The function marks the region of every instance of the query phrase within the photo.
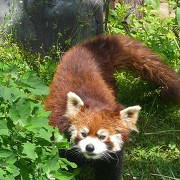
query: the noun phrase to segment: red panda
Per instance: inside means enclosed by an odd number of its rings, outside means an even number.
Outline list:
[[[178,75],[160,60],[160,58],[139,42],[128,37],[120,35],[105,36],[103,35],[91,40],[88,40],[80,44],[75,46],[66,52],[58,66],[52,82],[50,86],[50,93],[47,98],[45,104],[45,109],[52,111],[49,118],[52,126],[58,126],[60,132],[68,132],[73,147],[69,150],[69,159],[77,163],[87,161],[95,167],[95,179],[116,180],[120,179],[124,145],[128,139],[131,131],[133,130],[137,131],[136,124],[141,107],[137,105],[125,108],[123,105],[116,103],[113,74],[118,68],[125,69],[129,69],[140,75],[143,78],[151,81],[161,87],[161,92],[163,99],[167,99],[173,101],[179,101],[180,97],[180,84]],[[65,153],[68,157],[68,152]]]

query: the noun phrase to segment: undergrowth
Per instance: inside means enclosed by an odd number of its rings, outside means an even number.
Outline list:
[[[80,171],[75,164],[70,162],[63,158],[59,157],[58,149],[64,149],[69,148],[69,143],[63,135],[59,134],[57,130],[48,125],[48,118],[49,112],[45,112],[43,108],[43,102],[45,97],[49,91],[48,86],[54,74],[57,64],[50,56],[44,56],[39,53],[35,54],[22,49],[14,43],[11,36],[1,32],[0,41],[0,179],[6,180],[17,179],[56,179],[63,180],[74,179]],[[156,88],[153,84],[143,81],[138,77],[131,73],[122,71],[115,74],[118,87],[118,100],[126,106],[139,104],[142,108],[139,123],[139,133],[133,133],[125,151],[125,155],[123,179],[178,179],[180,175],[179,166],[179,157],[180,151],[178,146],[180,143],[179,131],[180,123],[180,112],[178,104],[166,104],[161,101],[159,95],[160,90]],[[137,19],[133,14],[129,15],[128,20],[124,22],[125,16],[126,18],[130,7],[120,4],[115,10],[111,10],[108,25],[108,34],[117,33],[128,34],[134,38],[139,40],[152,49],[162,57],[163,61],[173,68],[176,72],[180,72],[180,64],[179,60],[180,54],[180,48],[179,37],[176,31],[178,27],[176,20],[173,18],[162,19],[150,5],[139,9],[144,15],[143,19]],[[91,179],[91,171],[88,176],[83,172],[87,170],[85,168],[79,177],[89,179]],[[54,140],[51,139],[54,132]]]
[[[56,65],[51,64],[46,57],[39,62],[39,54],[27,56],[26,52],[21,50],[16,44],[11,41],[11,38],[2,32],[1,37],[7,37],[0,40],[5,43],[0,43],[0,179],[6,180],[21,179],[26,180],[35,179],[39,180],[50,179],[68,180],[73,179],[79,170],[75,164],[70,162],[63,158],[59,157],[59,149],[65,149],[69,148],[69,143],[63,134],[59,134],[58,129],[50,126],[48,117],[50,113],[44,110],[43,101],[45,97],[49,92],[49,89],[47,83],[52,77],[51,69]],[[31,64],[33,57],[35,62]]]
[[[117,81],[118,91],[117,96],[120,102],[128,106],[137,104],[141,105],[142,109],[139,122],[139,133],[133,133],[126,149],[125,155],[123,179],[163,179],[167,180],[180,178],[179,161],[180,148],[179,150],[180,139],[179,135],[180,131],[180,113],[179,104],[163,103],[160,97],[160,90],[153,84],[142,80],[137,76],[129,72],[122,71],[115,74],[115,77]],[[180,43],[179,39],[180,37],[177,31],[179,28],[178,24],[175,18],[161,18],[156,10],[151,6],[140,7],[139,11],[143,13],[144,17],[140,19],[136,18],[133,14],[127,15],[131,7],[120,3],[115,10],[111,10],[109,19],[108,30],[108,34],[116,33],[127,34],[136,39],[142,42],[162,57],[162,61],[167,64],[177,72],[180,72],[180,63],[179,59],[180,55]],[[170,1],[171,5],[175,4],[175,2]]]

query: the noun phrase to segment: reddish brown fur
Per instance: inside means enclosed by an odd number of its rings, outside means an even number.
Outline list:
[[[105,110],[99,109],[93,109],[93,111],[88,109],[86,109],[86,110],[79,113],[75,118],[71,119],[71,122],[77,129],[79,132],[83,127],[87,127],[90,130],[88,134],[88,136],[95,137],[97,137],[97,133],[99,129],[106,129],[108,130],[110,135],[115,135],[113,134],[121,133],[122,137],[123,140],[127,138],[129,136],[130,130],[124,122],[124,121],[120,119],[119,113],[116,113],[116,109],[103,109]]]
[[[97,118],[92,125],[94,130],[99,127],[108,126],[108,129],[114,131],[115,126],[117,119],[113,113],[112,109],[116,104],[113,88],[114,83],[113,74],[117,68],[132,70],[137,73],[143,78],[153,82],[162,88],[163,99],[173,100],[174,101],[179,101],[180,97],[180,87],[179,76],[162,62],[158,56],[154,54],[147,48],[140,43],[125,36],[113,35],[115,36],[101,36],[89,41],[83,43],[74,47],[65,54],[61,62],[57,68],[54,78],[50,87],[50,93],[46,101],[46,109],[52,111],[50,118],[50,124],[59,127],[60,131],[65,131],[69,126],[69,120],[63,116],[66,110],[67,93],[71,91],[77,94],[83,101],[85,105],[85,113],[95,113],[95,111],[99,111]],[[82,120],[79,113],[79,118],[74,119],[74,124],[77,120],[77,125],[88,123],[89,119],[89,115],[85,116],[85,120]],[[108,116],[108,111],[111,112]]]

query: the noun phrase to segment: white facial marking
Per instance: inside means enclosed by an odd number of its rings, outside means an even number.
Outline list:
[[[86,158],[91,159],[99,159],[101,155],[101,153],[105,152],[106,150],[107,152],[107,147],[105,143],[101,142],[98,138],[87,137],[85,138],[84,139],[80,141],[78,145],[81,151],[84,155]],[[93,152],[89,153],[88,152],[86,149],[86,146],[90,144],[91,144],[95,147],[94,148]]]
[[[87,136],[89,132],[89,129],[86,127],[84,127],[80,132],[80,136],[83,138]]]
[[[109,135],[109,134],[108,130],[104,129],[101,129],[97,131],[97,134],[100,140],[104,141],[107,140],[107,139]]]
[[[89,133],[89,129],[86,127],[85,127],[80,131],[83,132],[84,132],[88,134]]]
[[[104,135],[108,136],[109,134],[109,132],[105,129],[101,129],[97,131],[97,134],[100,135]]]
[[[112,151],[117,152],[115,151],[120,151],[123,145],[122,137],[121,134],[118,134],[110,136],[110,139],[113,144],[113,148]]]
[[[78,133],[76,128],[73,124],[69,129],[69,131],[71,134],[71,141],[74,143]]]

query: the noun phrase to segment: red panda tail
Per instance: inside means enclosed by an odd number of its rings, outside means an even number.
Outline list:
[[[95,60],[97,61],[102,71],[104,77],[107,82],[111,84],[114,71],[118,69],[128,69],[133,71],[138,74],[144,79],[154,82],[157,86],[161,87],[161,93],[163,100],[173,101],[178,102],[180,101],[180,83],[179,78],[180,76],[171,69],[165,64],[161,61],[160,57],[155,54],[141,43],[135,40],[133,40],[126,36],[115,35],[111,36],[101,36],[92,40],[86,42],[81,45],[89,49],[94,55]]]

